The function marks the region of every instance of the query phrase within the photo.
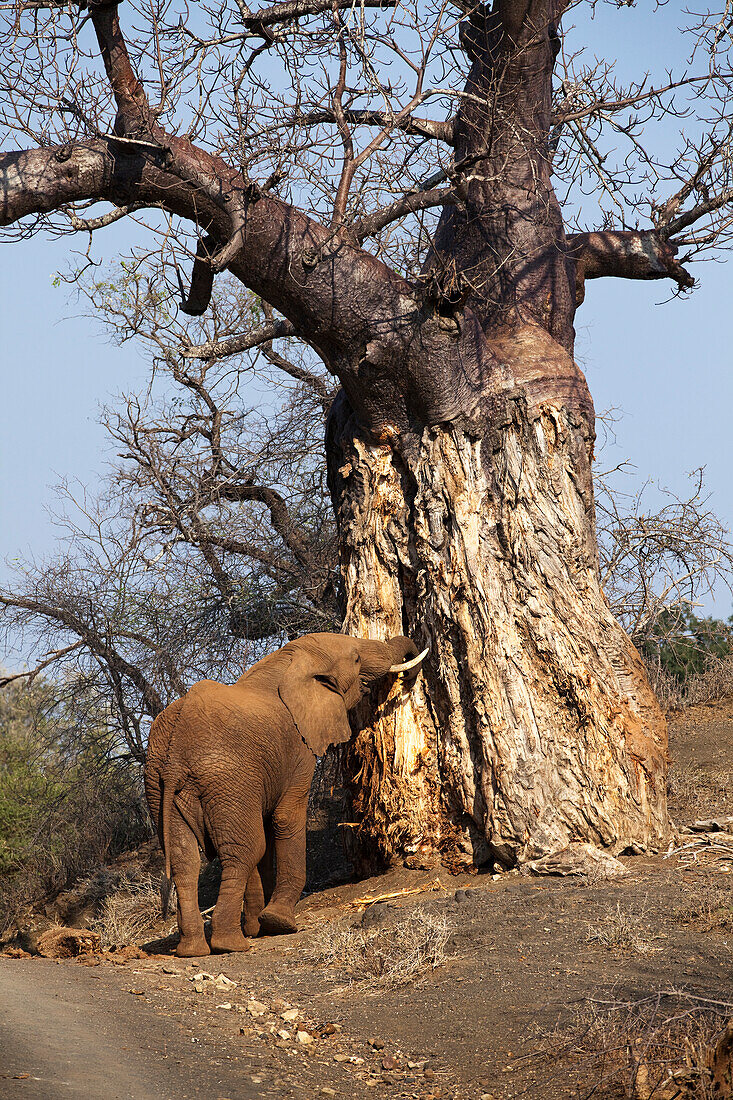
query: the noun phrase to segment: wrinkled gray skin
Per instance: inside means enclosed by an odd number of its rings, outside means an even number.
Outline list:
[[[412,660],[418,653],[413,642],[402,636],[383,642],[325,633],[305,635],[255,664],[232,686],[203,680],[157,717],[151,728],[145,770],[145,792],[166,858],[166,872],[175,882],[178,898],[179,956],[194,957],[209,954],[197,898],[201,848],[209,858],[218,855],[222,864],[222,881],[211,923],[211,950],[218,951],[247,950],[246,936],[297,931],[294,909],[305,883],[306,811],[316,760],[331,745],[347,741],[352,736],[346,712],[358,703],[373,682],[389,674],[390,666]],[[244,895],[244,936],[240,920]]]

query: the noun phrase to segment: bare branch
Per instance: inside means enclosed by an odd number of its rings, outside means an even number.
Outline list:
[[[561,126],[597,115],[610,115],[632,108],[636,108],[651,100],[658,100],[675,90],[686,87],[709,83],[711,76],[707,73],[701,76],[685,77],[644,91],[642,86],[626,95],[613,99],[597,98],[583,106],[578,108],[561,104],[556,107],[553,114],[553,126]]]
[[[733,203],[733,188],[729,188],[720,193],[697,205],[692,209],[680,215],[661,227],[659,233],[669,237],[679,234],[685,229],[699,221],[707,215]]]
[[[301,566],[307,569],[314,568],[314,556],[307,539],[298,530],[289,512],[286,502],[279,493],[269,487],[247,484],[225,483],[217,487],[217,495],[222,499],[234,502],[255,501],[263,503],[268,507],[273,527]]]
[[[568,253],[576,262],[576,304],[581,304],[585,296],[584,284],[586,279],[609,277],[645,280],[671,278],[682,288],[688,289],[694,286],[694,280],[676,259],[676,246],[663,235],[655,230],[642,231],[621,231],[595,232],[571,235],[568,239]]]
[[[403,133],[435,139],[450,145],[454,143],[454,120],[445,121],[417,118],[411,113],[397,122],[384,112],[352,109],[344,111],[344,118],[350,124],[356,126],[376,126],[382,128],[393,127]],[[335,112],[326,110],[319,110],[298,116],[297,123],[308,126],[332,122],[337,123]]]
[[[418,191],[404,196],[383,209],[362,217],[352,224],[351,230],[357,241],[362,241],[376,234],[388,225],[410,214],[426,209],[450,204],[458,200],[453,186],[423,191]]]
[[[144,90],[133,69],[119,23],[117,3],[110,5],[91,5],[91,15],[105,68],[118,109],[114,131],[122,137],[141,137],[152,132],[153,118]]]
[[[211,261],[215,250],[215,242],[209,237],[197,241],[197,249],[193,269],[189,294],[185,295],[179,273],[179,284],[181,292],[181,310],[189,316],[202,316],[206,311],[210,303],[213,289],[214,275],[214,269]]]
[[[23,609],[43,618],[60,624],[79,637],[87,648],[94,654],[104,660],[109,666],[128,678],[140,692],[148,714],[153,718],[163,709],[164,705],[158,692],[148,680],[139,668],[132,665],[114,649],[111,643],[89,624],[83,621],[71,611],[60,606],[50,605],[41,600],[18,596],[7,593],[0,593],[0,604],[6,607]]]
[[[324,414],[328,413],[334,397],[334,390],[328,387],[322,378],[310,371],[303,368],[287,359],[275,351],[270,344],[265,344],[262,350],[266,360],[292,378],[308,386],[317,396]]]
[[[249,332],[227,337],[221,340],[212,340],[201,344],[184,347],[181,353],[185,359],[213,360],[225,358],[257,347],[263,344],[269,343],[275,339],[291,337],[298,335],[291,322],[284,320],[276,320],[263,325],[258,329]]]
[[[86,643],[82,640],[78,640],[70,645],[53,651],[45,657],[46,659],[37,664],[32,670],[27,671],[6,676],[0,676],[0,687],[4,687],[11,683],[20,679],[28,679],[29,684],[45,669],[70,653],[76,651]]]
[[[339,74],[337,83],[331,98],[332,110],[341,138],[343,149],[343,163],[334,203],[331,225],[337,228],[344,220],[349,191],[356,167],[353,142],[350,128],[345,116],[343,106],[343,97],[346,85],[348,62],[344,30],[337,7],[333,8],[333,18],[337,29],[339,57]]]
[[[245,24],[252,30],[295,19],[310,15],[320,14],[335,9],[352,9],[354,0],[283,0],[283,2],[259,10],[246,17]],[[361,7],[387,9],[396,6],[397,0],[359,0]]]
[[[86,231],[91,233],[99,229],[104,228],[143,208],[143,205],[134,204],[118,207],[101,216],[86,219],[78,217],[73,211],[69,211],[68,215],[71,226],[78,231]]]

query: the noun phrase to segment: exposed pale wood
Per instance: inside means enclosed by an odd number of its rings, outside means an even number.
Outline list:
[[[458,427],[425,429],[408,447],[373,446],[362,437],[353,420],[340,423],[339,454],[332,476],[339,512],[348,603],[345,627],[350,633],[405,631],[430,649],[417,690],[402,702],[398,682],[356,742],[355,801],[363,820],[359,838],[367,850],[389,860],[422,851],[482,864],[492,859],[505,865],[546,855],[576,841],[589,841],[615,852],[662,847],[669,838],[665,790],[667,746],[665,721],[632,644],[611,615],[599,585],[588,464],[592,441],[587,420],[551,403],[533,408],[517,393],[485,435],[471,434]]]

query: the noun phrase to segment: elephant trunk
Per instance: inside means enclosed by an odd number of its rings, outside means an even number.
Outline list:
[[[414,642],[407,637],[399,636],[384,641],[360,640],[361,670],[362,678],[369,681],[380,679],[392,672],[400,671],[402,666],[407,663],[413,669],[417,668],[424,655],[420,655]]]

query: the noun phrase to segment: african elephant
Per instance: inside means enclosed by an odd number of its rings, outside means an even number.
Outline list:
[[[391,673],[408,672],[414,679],[427,650],[418,656],[415,644],[404,636],[378,641],[320,632],[296,639],[252,666],[233,686],[202,680],[158,716],[151,727],[145,770],[146,796],[165,856],[167,877],[174,880],[178,895],[179,956],[194,957],[209,953],[197,900],[201,848],[209,858],[218,855],[222,864],[221,886],[211,922],[211,949],[217,951],[247,950],[241,922],[243,896],[245,935],[296,931],[294,909],[305,883],[306,811],[316,760],[331,745],[345,742],[352,736],[346,712],[359,703],[371,683]]]

